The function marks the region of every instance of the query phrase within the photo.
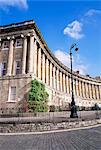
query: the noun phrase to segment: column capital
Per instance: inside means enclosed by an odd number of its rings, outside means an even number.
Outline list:
[[[24,38],[24,35],[23,34],[19,35],[22,37],[20,38]]]
[[[8,35],[7,40],[11,40],[11,36],[10,38]]]

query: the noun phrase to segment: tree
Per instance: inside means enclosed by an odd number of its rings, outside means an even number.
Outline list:
[[[38,112],[44,112],[48,111],[48,107],[47,103],[48,97],[49,96],[45,89],[45,85],[41,83],[35,79],[31,81],[31,89],[29,93],[28,106],[31,111]]]

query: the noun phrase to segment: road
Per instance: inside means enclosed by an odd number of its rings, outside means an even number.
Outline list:
[[[97,127],[94,127],[90,129],[83,129],[72,131],[66,131],[55,133],[46,133],[42,134],[20,135],[0,135],[0,150],[101,150],[101,126]]]

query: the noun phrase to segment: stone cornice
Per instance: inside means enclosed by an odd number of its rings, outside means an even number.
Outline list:
[[[27,21],[19,23],[9,25],[5,26],[1,26],[0,29],[0,38],[5,39],[6,36],[13,36],[17,37],[19,35],[24,34],[25,37],[27,34],[28,33],[34,32],[32,31],[34,30],[39,39],[42,43],[44,47],[44,48],[52,59],[56,62],[57,66],[61,67],[58,69],[67,74],[69,74],[71,73],[70,69],[58,60],[48,47],[41,33],[33,20],[29,20],[31,21]],[[92,82],[101,83],[101,80],[98,80],[94,78],[85,76],[78,74],[77,73],[73,71],[73,75],[75,79],[76,78],[86,81],[85,82],[87,81]]]
[[[70,69],[58,60],[48,47],[43,37],[42,36],[42,35],[35,23],[34,24],[34,28],[35,26],[34,30],[35,28],[36,33],[39,37],[39,38],[41,41],[43,45],[44,43],[44,47],[53,59],[54,60],[55,60],[58,65],[63,69],[70,74],[71,73]],[[101,81],[94,78],[85,76],[83,75],[77,74],[77,73],[73,71],[73,76],[77,76],[80,80],[81,79],[91,82],[89,81],[93,82],[92,81],[94,82],[101,83]]]

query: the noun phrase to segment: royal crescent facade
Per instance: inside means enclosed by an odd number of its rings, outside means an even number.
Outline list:
[[[12,110],[16,107],[17,107],[18,102],[21,101],[28,99],[28,93],[30,89],[31,85],[31,83],[30,85],[32,79],[36,79],[45,84],[46,89],[49,94],[48,103],[49,107],[50,105],[61,106],[68,106],[71,102],[71,72],[69,68],[68,68],[59,61],[52,53],[48,47],[41,34],[38,28],[33,20],[29,20],[31,21],[19,22],[21,23],[12,24],[4,26],[0,26],[0,112],[5,109]],[[73,72],[73,84],[75,101],[77,106],[92,107],[96,103],[100,105],[101,105],[101,80],[99,77],[98,79],[87,76],[80,75],[79,72]]]

